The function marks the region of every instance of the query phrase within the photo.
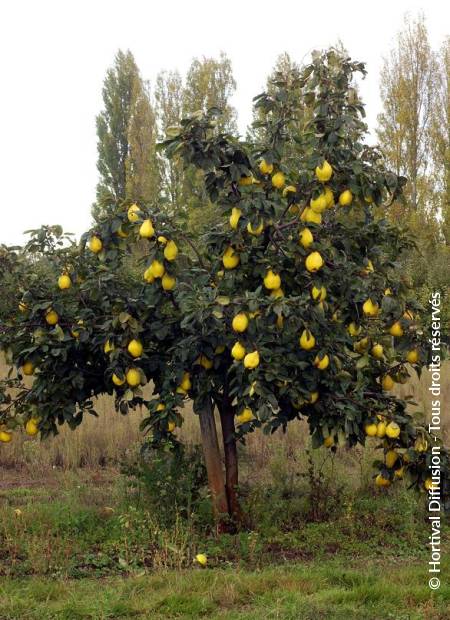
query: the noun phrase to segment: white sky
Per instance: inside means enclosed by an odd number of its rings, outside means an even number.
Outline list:
[[[0,228],[0,244],[24,243],[23,231],[44,224],[62,224],[65,230],[79,234],[90,226],[90,209],[97,184],[95,117],[101,108],[101,91],[103,78],[118,48],[131,49],[144,78],[152,81],[161,69],[187,70],[193,56],[213,56],[224,50],[232,61],[238,91],[232,103],[238,110],[241,129],[250,119],[252,97],[263,90],[266,78],[279,54],[286,51],[299,62],[314,49],[323,48],[341,39],[353,58],[366,62],[369,74],[360,90],[367,106],[369,126],[374,127],[379,108],[378,79],[383,55],[387,55],[401,26],[405,12],[424,11],[432,45],[437,49],[448,32],[449,4],[442,0],[378,0],[374,2],[323,0],[319,2],[248,0],[197,0],[190,2],[179,0],[4,0],[0,5],[1,94],[0,99],[0,174],[2,181],[2,224]]]

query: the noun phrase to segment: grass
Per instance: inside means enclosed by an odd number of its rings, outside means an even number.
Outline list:
[[[159,620],[174,618],[240,619],[329,620],[335,619],[396,620],[443,620],[447,618],[450,601],[450,586],[444,585],[435,593],[429,592],[425,563],[398,562],[391,560],[352,562],[334,558],[318,563],[287,564],[255,571],[237,570],[233,568],[199,569],[177,572],[169,571],[151,575],[135,575],[125,578],[107,578],[98,583],[89,579],[57,581],[49,579],[4,579],[0,587],[2,606],[0,611],[2,620],[95,620],[131,618]],[[450,569],[448,561],[444,569]]]
[[[142,437],[139,431],[140,411],[124,418],[114,411],[108,398],[98,402],[99,419],[90,418],[74,433],[64,427],[58,438],[41,442],[16,435],[13,443],[0,448],[0,520],[0,620],[64,619],[177,618],[310,619],[447,620],[450,592],[445,582],[435,594],[428,589],[427,562],[428,525],[425,510],[425,497],[416,498],[402,482],[387,490],[374,489],[372,479],[373,443],[364,449],[329,451],[321,447],[308,456],[305,426],[294,422],[287,433],[268,439],[259,431],[251,435],[240,453],[242,503],[248,518],[244,531],[217,537],[213,530],[208,499],[203,489],[188,515],[162,508],[162,502],[183,501],[183,496],[172,492],[172,480],[136,480],[132,467],[127,475],[119,472],[119,463],[133,464]],[[425,372],[420,381],[415,377],[407,386],[396,386],[402,395],[411,394],[427,414],[429,377]],[[199,443],[197,419],[188,406],[184,411],[185,424],[178,432],[189,445]],[[208,555],[208,567],[202,570],[192,562],[199,551]],[[443,543],[443,576],[449,571],[448,543]],[[448,437],[449,411],[443,411],[444,432]],[[450,382],[445,379],[442,392],[450,402]],[[443,541],[448,535],[448,525],[444,524]],[[177,489],[181,488],[181,477],[176,475]]]
[[[270,565],[293,561],[326,561],[336,556],[349,562],[362,559],[425,559],[428,531],[424,497],[418,499],[401,484],[387,491],[375,489],[372,484],[356,487],[350,479],[346,485],[336,486],[331,468],[326,474],[321,488],[312,490],[307,478],[294,476],[286,487],[278,483],[279,465],[269,477],[242,490],[243,509],[249,516],[246,528],[235,534],[215,535],[207,499],[201,496],[188,515],[182,517],[173,506],[173,496],[165,500],[173,507],[171,511],[160,510],[146,493],[155,493],[154,487],[144,490],[144,495],[130,488],[131,478],[117,475],[115,470],[104,471],[54,472],[38,485],[22,480],[19,485],[0,490],[0,575],[6,577],[98,578],[133,575],[137,572],[189,568],[197,552],[207,553],[210,568],[231,567],[260,570]],[[314,494],[318,491],[324,498],[317,507]]]

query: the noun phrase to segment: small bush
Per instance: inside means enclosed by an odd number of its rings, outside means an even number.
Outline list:
[[[140,453],[135,459],[123,464],[122,472],[126,475],[135,498],[139,504],[143,501],[147,510],[154,515],[160,525],[168,527],[173,526],[177,518],[198,521],[205,525],[212,524],[212,517],[208,499],[207,476],[200,448],[195,446],[188,449],[181,444],[166,443],[158,448],[145,444]]]
[[[321,522],[335,519],[344,512],[349,490],[348,486],[337,481],[334,452],[326,451],[312,451],[308,449],[294,450],[287,453],[281,449],[274,453],[265,469],[271,474],[255,481],[250,485],[245,483],[240,487],[245,513],[250,515],[248,526],[267,535],[272,535],[277,532],[295,531],[310,522]]]

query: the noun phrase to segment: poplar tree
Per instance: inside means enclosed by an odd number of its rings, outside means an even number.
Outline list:
[[[420,252],[412,255],[403,262],[405,274],[419,299],[428,307],[428,299],[432,291],[440,290],[444,300],[449,297],[450,265],[449,243],[450,239],[450,154],[449,59],[449,42],[447,38],[439,54],[431,48],[424,17],[420,15],[416,19],[406,18],[403,31],[399,33],[396,46],[384,63],[381,75],[381,95],[383,110],[379,116],[377,133],[380,145],[388,164],[397,175],[409,177],[404,191],[405,201],[395,201],[388,216],[393,222],[399,220],[414,233]],[[443,301],[443,324],[449,324],[448,303]]]
[[[184,80],[178,72],[161,72],[157,78],[155,92],[155,103],[160,138],[164,139],[179,126],[182,118],[197,113],[204,113],[208,110],[216,108],[221,113],[217,115],[216,132],[236,133],[237,127],[237,111],[230,105],[230,99],[236,88],[230,59],[222,52],[218,58],[194,58]],[[162,181],[162,195],[165,200],[166,210],[184,222],[192,232],[199,234],[210,226],[217,216],[216,209],[212,206],[204,187],[202,170],[183,164],[178,159],[168,160],[165,156],[161,156],[160,165]]]
[[[104,108],[97,117],[98,157],[97,166],[100,176],[97,188],[97,201],[93,208],[94,219],[100,217],[116,201],[127,198],[147,202],[156,199],[159,189],[158,174],[155,156],[156,131],[155,120],[147,87],[143,81],[132,53],[119,50],[115,58],[114,65],[107,71],[102,92]]]
[[[222,112],[217,120],[218,131],[233,133],[237,131],[237,117],[236,110],[230,105],[230,99],[236,89],[236,83],[234,78],[230,59],[222,52],[218,59],[203,57],[202,59],[194,58],[187,73],[183,95],[183,115],[190,115],[198,111],[205,112],[212,108],[217,108]]]
[[[155,107],[159,140],[164,140],[173,128],[180,124],[182,116],[183,81],[181,75],[178,71],[161,71],[157,76],[155,88]],[[183,194],[183,168],[180,161],[171,160],[160,154],[159,163],[159,168],[161,176],[161,191],[166,210],[172,214],[184,210],[178,208],[184,205]]]
[[[438,58],[438,63],[440,68],[433,112],[431,150],[433,165],[433,178],[438,195],[438,199],[442,220],[442,231],[446,244],[450,247],[450,37],[447,37],[442,46]]]
[[[378,139],[387,159],[397,174],[406,176],[409,180],[405,192],[410,212],[420,212],[430,208],[430,186],[429,182],[430,166],[430,142],[433,113],[439,74],[436,56],[430,46],[427,29],[423,15],[419,15],[416,19],[406,18],[404,29],[398,34],[396,47],[385,60],[381,74],[381,97],[383,104],[383,111],[378,117]]]
[[[156,155],[157,132],[155,114],[150,102],[150,91],[148,85],[138,81],[135,96],[132,104],[128,132],[128,154],[125,164],[126,184],[125,191],[127,199],[146,203],[150,202],[159,203],[159,195],[160,177]]]

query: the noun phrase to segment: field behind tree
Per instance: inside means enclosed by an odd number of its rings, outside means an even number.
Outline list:
[[[435,593],[428,588],[428,529],[425,493],[419,499],[401,483],[388,490],[374,488],[372,462],[375,456],[374,442],[363,449],[339,449],[334,457],[326,448],[310,451],[307,431],[302,422],[291,423],[287,435],[277,434],[269,440],[259,431],[248,437],[247,446],[241,448],[241,491],[244,510],[248,516],[247,527],[239,533],[215,537],[206,495],[196,499],[190,512],[185,510],[192,497],[174,492],[183,485],[184,468],[191,467],[187,459],[172,479],[138,478],[134,464],[143,438],[138,428],[142,415],[138,410],[125,418],[115,412],[111,399],[103,398],[97,403],[98,418],[92,417],[75,432],[62,428],[60,435],[43,442],[19,436],[1,450],[0,513],[0,620],[17,620],[163,618],[291,619],[446,620],[449,606],[447,526],[443,530],[442,587]],[[402,396],[413,394],[419,408],[429,413],[428,374],[397,387]],[[450,362],[444,363],[442,377],[443,427],[447,441],[450,429]],[[200,443],[196,417],[189,406],[184,411],[185,423],[178,432],[191,446]],[[194,561],[196,553],[207,553],[208,567],[202,570]]]
[[[95,407],[99,417],[89,416],[75,432],[65,423],[58,435],[41,441],[17,429],[11,444],[0,444],[0,620],[208,619],[209,620],[449,620],[449,515],[442,515],[442,585],[436,592],[429,589],[428,561],[430,560],[428,499],[423,483],[419,494],[408,489],[407,479],[383,489],[374,484],[374,460],[382,459],[381,440],[367,437],[366,447],[312,448],[306,421],[292,421],[287,432],[268,437],[258,430],[246,436],[246,445],[239,444],[239,500],[243,516],[238,530],[225,514],[220,529],[202,458],[200,427],[189,400],[183,411],[183,424],[174,428],[181,445],[169,450],[164,424],[162,446],[151,448],[139,427],[146,413],[137,409],[122,417],[111,397],[98,397]],[[345,41],[332,53],[328,76],[315,91],[314,81],[303,77],[308,46],[300,39],[300,59],[281,53],[267,77],[268,99],[255,98],[254,122],[232,159],[233,167],[248,152],[260,170],[239,168],[231,176],[217,160],[193,170],[194,157],[183,163],[159,150],[158,141],[173,138],[176,147],[175,127],[197,111],[219,107],[223,113],[212,121],[218,132],[236,136],[242,120],[232,58],[243,63],[248,78],[248,60],[236,58],[239,24],[224,28],[232,11],[221,11],[221,32],[233,32],[231,55],[193,57],[186,71],[157,64],[172,58],[160,43],[156,52],[139,43],[140,57],[153,58],[152,66],[158,73],[149,82],[131,52],[119,50],[102,83],[103,106],[96,117],[99,174],[90,235],[114,279],[104,280],[90,254],[43,251],[42,260],[32,252],[15,262],[5,246],[0,247],[0,325],[5,316],[13,338],[27,351],[29,340],[20,335],[23,326],[32,327],[34,304],[45,298],[72,308],[71,293],[54,296],[57,274],[68,275],[83,304],[59,316],[80,318],[88,307],[96,318],[110,316],[110,284],[121,283],[117,298],[144,301],[141,291],[136,296],[123,277],[127,271],[141,278],[141,265],[137,261],[148,253],[148,243],[142,238],[127,256],[135,240],[134,227],[123,221],[124,229],[110,226],[110,217],[122,217],[122,205],[138,204],[155,223],[158,252],[162,232],[177,240],[178,228],[213,261],[222,259],[221,244],[208,242],[232,195],[242,208],[233,231],[253,234],[256,203],[249,197],[265,189],[265,199],[258,208],[258,223],[268,234],[254,234],[264,243],[264,257],[259,268],[282,266],[281,253],[298,266],[298,252],[291,252],[289,228],[279,225],[285,215],[318,201],[316,180],[327,183],[324,197],[331,192],[329,207],[340,203],[336,218],[324,215],[326,226],[313,228],[315,244],[334,269],[322,270],[330,308],[334,309],[338,289],[353,291],[351,302],[361,301],[373,293],[369,264],[375,260],[376,279],[386,276],[387,268],[376,269],[378,257],[395,265],[391,302],[403,302],[403,289],[408,289],[404,318],[417,311],[408,303],[417,301],[424,307],[421,325],[430,325],[431,292],[441,291],[442,340],[449,342],[450,176],[448,175],[450,38],[438,41],[428,35],[425,15],[406,16],[391,53],[384,49],[378,83],[380,101],[369,101],[369,112],[378,114],[370,139],[360,141],[359,81],[352,78],[344,98],[340,84],[347,81],[338,68],[336,52],[346,57]],[[259,58],[261,68],[272,43],[281,50],[289,28],[273,28],[277,15],[267,21],[267,13],[257,9],[246,26],[245,41],[250,50],[253,30],[259,42],[266,41]],[[409,400],[408,410],[419,418],[431,418],[430,374],[414,375],[394,393]],[[34,163],[17,165],[24,157],[10,157],[12,170],[40,170],[44,179],[53,164],[49,206],[56,197],[58,219],[65,227],[73,208],[57,191],[58,169],[51,156],[36,157]],[[341,232],[365,210],[365,226],[371,211],[416,235],[416,250],[386,238],[390,226],[347,227],[356,252],[343,242]],[[53,127],[59,116],[36,123],[39,133],[28,130],[20,140],[22,127],[27,127],[15,110],[5,115],[17,134],[11,144],[54,144]],[[54,386],[53,363],[91,375],[79,358],[74,365],[73,340],[39,358],[40,372]],[[450,360],[442,366],[441,398],[442,434],[446,445],[450,445]],[[207,11],[181,20],[185,41],[203,41]],[[171,351],[155,318],[130,315],[149,330],[141,333],[143,343],[160,342],[161,350]],[[22,192],[20,221],[34,221],[25,207],[42,207],[38,183],[21,184],[33,190],[32,199]],[[217,198],[203,186],[213,166],[232,193]],[[218,469],[226,465],[227,503],[233,518],[233,467],[215,452]],[[64,32],[63,24],[47,19],[36,29],[42,41]],[[325,380],[317,409],[324,425],[332,408],[320,407],[326,391],[340,399],[339,388]],[[111,364],[105,374],[106,357],[101,356],[94,386],[107,393]],[[103,28],[91,10],[88,30],[96,33],[96,48],[114,28]],[[36,295],[29,264],[41,268],[48,295]],[[101,352],[95,342],[107,342],[98,320],[85,343]],[[333,19],[333,32],[342,33],[339,15],[320,7],[323,33],[327,30],[327,12]],[[365,147],[377,140],[387,168],[397,174],[386,174],[378,155],[371,161]],[[240,260],[240,275],[258,275],[258,260]],[[42,79],[50,87],[54,82],[54,63],[40,62]],[[40,43],[29,37],[15,36],[39,59]],[[118,263],[110,250],[117,246],[116,232],[127,248]],[[69,130],[71,105],[51,96],[57,110],[64,110]],[[354,36],[352,12],[339,12],[345,19],[343,32]],[[60,36],[58,55],[62,68],[70,36]],[[305,378],[316,370],[298,365],[298,382],[315,386]],[[230,250],[238,237],[225,226],[222,239]],[[295,310],[309,328],[309,300]],[[289,23],[308,24],[308,12],[302,7]],[[9,323],[23,292],[21,321]],[[187,144],[197,147],[184,130],[175,152]],[[367,365],[378,393],[379,367]],[[276,178],[295,183],[278,195]],[[62,410],[69,388],[51,401]],[[120,11],[120,31],[125,35],[128,9]],[[303,294],[311,279],[293,278]],[[74,389],[67,401],[82,402],[80,388]],[[61,157],[64,147],[51,150],[70,168],[70,157]],[[177,42],[173,18],[172,36],[164,37],[173,49]],[[295,292],[287,278],[282,283],[287,298]],[[258,329],[258,348],[271,331]],[[180,329],[189,314],[180,303]],[[83,55],[71,80],[83,74]],[[176,270],[178,284],[183,283],[182,260]],[[147,27],[146,43],[159,40]],[[400,344],[398,360],[401,364],[407,337]],[[223,365],[224,386],[229,384],[229,369]],[[7,371],[0,352],[0,380]],[[68,132],[65,145],[77,152]],[[340,339],[335,326],[330,330],[330,339]],[[221,285],[212,271],[211,278],[220,294]],[[277,375],[277,360],[270,360],[273,376]],[[289,368],[285,354],[279,356],[280,365]],[[70,384],[87,385],[85,375]],[[130,42],[140,36],[134,23]],[[205,554],[207,562],[201,567],[197,554]],[[258,296],[259,281],[248,290]],[[329,105],[323,106],[323,95],[330,93]],[[20,80],[20,64],[11,63]],[[19,355],[17,364],[33,359]],[[318,221],[311,211],[306,222]],[[82,93],[90,74],[83,75]],[[216,477],[221,492],[224,476]],[[346,261],[338,263],[345,246]],[[209,28],[218,28],[215,15]],[[405,200],[397,200],[401,186]],[[361,271],[361,255],[368,265]],[[339,351],[339,343],[325,350]],[[112,9],[107,21],[114,25]],[[288,138],[280,150],[276,143]],[[161,395],[167,406],[171,396]]]
[[[127,416],[122,416],[114,410],[114,403],[111,397],[102,396],[97,400],[96,409],[99,417],[87,416],[85,422],[76,431],[72,431],[66,426],[62,427],[58,436],[41,442],[27,438],[24,434],[17,434],[14,441],[0,451],[0,466],[7,468],[20,469],[24,468],[35,472],[54,467],[65,469],[75,469],[79,467],[96,467],[115,466],[138,449],[144,437],[138,428],[144,414],[138,409]],[[252,462],[256,460],[263,469],[269,455],[282,451],[289,455],[293,448],[307,447],[307,434],[302,422],[294,422],[289,425],[288,434],[277,433],[274,441],[269,441],[260,431],[249,436],[244,456]],[[406,385],[396,385],[396,393],[401,397],[412,396],[415,405],[410,406],[410,410],[423,411],[428,420],[431,410],[431,396],[429,390],[431,380],[429,372],[425,370],[420,380],[412,370],[412,376]],[[443,436],[447,443],[450,436],[450,360],[443,363],[441,375],[441,408]],[[200,437],[197,417],[193,412],[189,403],[183,410],[184,421],[182,429],[178,431],[180,437],[191,444],[200,444]],[[0,377],[6,374],[6,365],[0,363]]]

